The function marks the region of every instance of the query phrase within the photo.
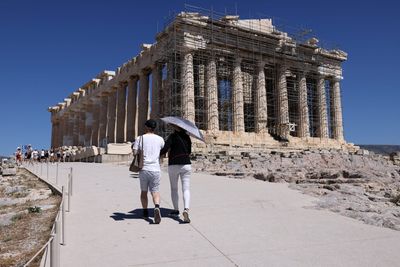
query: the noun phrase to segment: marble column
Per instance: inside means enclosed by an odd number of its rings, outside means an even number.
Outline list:
[[[65,113],[61,118],[60,121],[61,129],[60,134],[60,138],[61,144],[62,146],[66,145],[66,139],[67,141],[66,135],[67,137],[68,118]]]
[[[85,136],[84,143],[85,147],[93,145],[92,144],[92,140],[93,122],[93,103],[92,101],[88,101],[86,105],[85,122]]]
[[[115,143],[116,141],[116,101],[117,99],[116,88],[112,88],[112,90],[109,94],[108,99],[108,107],[107,118],[108,122],[107,133],[107,143]]]
[[[72,142],[74,146],[77,146],[79,142],[79,113],[75,111],[71,114],[73,114],[73,123],[72,140],[73,140]]]
[[[101,95],[100,100],[100,109],[99,114],[100,112],[99,125],[99,146],[104,147],[104,146],[107,141],[106,142],[107,132],[107,124],[108,118],[107,120],[108,102],[108,95]]]
[[[161,65],[157,63],[155,63],[152,67],[152,92],[151,111],[150,118],[155,119],[159,118],[160,114],[160,101],[159,97],[162,84],[162,72]]]
[[[333,138],[337,140],[342,141],[344,140],[343,129],[342,111],[341,102],[340,81],[341,80],[337,78],[333,78],[333,80],[331,80],[331,108],[332,120],[333,134]]]
[[[100,125],[99,127],[100,119],[100,104],[98,99],[95,99],[93,102],[92,110],[93,118],[92,130],[91,139],[91,145],[95,146],[99,146],[99,131]]]
[[[71,112],[69,110],[68,113],[65,114],[65,121],[66,125],[65,129],[65,133],[64,137],[65,141],[64,140],[65,145],[70,146],[72,145],[73,133],[73,125],[74,121],[73,120],[73,116]]]
[[[82,108],[81,106],[81,110],[79,113],[79,119],[78,136],[79,134],[78,141],[78,145],[80,146],[84,146],[85,144],[85,129],[86,113],[84,105]]]
[[[52,125],[51,142],[51,148],[55,148],[58,147],[58,142],[57,138],[58,130],[58,121],[54,118],[54,114],[52,112],[52,116],[53,118],[51,120]]]
[[[144,124],[148,118],[149,114],[149,80],[148,73],[144,71],[143,70],[140,74],[139,79],[139,87],[140,85],[139,94],[139,100],[138,100],[140,104],[138,106],[138,135],[140,135],[144,134],[145,130],[144,129]]]
[[[318,132],[318,137],[323,138],[327,138],[329,137],[328,132],[327,111],[326,95],[325,84],[325,78],[321,75],[318,77],[317,86],[318,109],[318,119],[319,123]]]
[[[308,137],[310,137],[309,126],[309,115],[307,98],[307,91],[306,76],[304,72],[300,72],[299,75],[298,79],[299,87],[299,122],[298,129],[299,137],[303,138]]]
[[[265,132],[267,132],[267,97],[266,93],[265,72],[264,70],[265,64],[264,62],[259,62],[258,67],[258,72],[256,88],[256,94],[255,117],[255,129],[256,133]]]
[[[206,113],[207,119],[206,123],[207,123],[206,129],[209,131],[215,132],[219,131],[219,123],[218,100],[217,76],[215,57],[213,57],[207,62],[206,71],[206,84],[205,89],[207,93],[205,94],[206,98]]]
[[[137,83],[138,79],[135,75],[135,77],[131,77],[131,78],[128,82],[128,91],[127,98],[128,96],[127,105],[127,140],[132,142],[133,140],[134,142],[137,132],[137,118],[136,120],[137,114]]]
[[[287,88],[286,73],[287,69],[285,65],[280,65],[278,68],[278,96],[277,94],[278,102],[278,127],[277,131],[278,135],[282,138],[289,139],[290,132],[289,125],[289,118],[288,95]]]
[[[195,122],[195,108],[194,85],[193,61],[193,55],[189,52],[185,52],[183,56],[181,64],[181,97],[182,113],[182,117],[190,121]]]
[[[126,89],[127,83],[123,82],[125,83],[121,83],[117,90],[117,113],[116,124],[117,122],[116,131],[116,142],[118,143],[122,143],[126,142]]]
[[[236,133],[245,131],[244,124],[244,116],[243,89],[243,85],[241,69],[241,58],[236,58],[235,61],[234,66],[232,84],[233,82],[233,131]]]

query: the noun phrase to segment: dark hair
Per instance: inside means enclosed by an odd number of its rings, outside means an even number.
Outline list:
[[[145,126],[149,128],[154,130],[157,126],[157,122],[155,120],[151,119],[150,119],[145,122]]]

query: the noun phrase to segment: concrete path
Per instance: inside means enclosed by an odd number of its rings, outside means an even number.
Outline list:
[[[97,266],[267,266],[400,266],[400,232],[368,225],[358,221],[327,211],[312,209],[314,198],[289,189],[286,184],[276,184],[253,180],[241,180],[195,173],[192,178],[191,224],[184,224],[165,215],[172,206],[170,198],[169,181],[166,172],[162,173],[161,202],[163,217],[160,225],[152,224],[152,217],[148,220],[141,219],[139,180],[129,173],[126,166],[107,164],[66,163],[59,166],[59,183],[65,183],[66,174],[72,166],[74,175],[71,203],[71,211],[67,213],[66,232],[66,245],[61,247],[61,267]],[[54,179],[54,166],[50,170],[49,179]]]

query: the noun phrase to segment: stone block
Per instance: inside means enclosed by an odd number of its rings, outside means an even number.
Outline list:
[[[127,155],[132,153],[131,144],[125,143],[110,143],[108,144],[107,145],[106,152],[107,154],[122,155]]]

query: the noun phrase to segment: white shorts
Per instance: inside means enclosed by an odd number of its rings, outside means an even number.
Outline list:
[[[143,171],[139,171],[140,186],[141,190],[141,191],[148,192],[146,191],[155,192],[159,192],[160,178],[160,172],[141,170]]]

